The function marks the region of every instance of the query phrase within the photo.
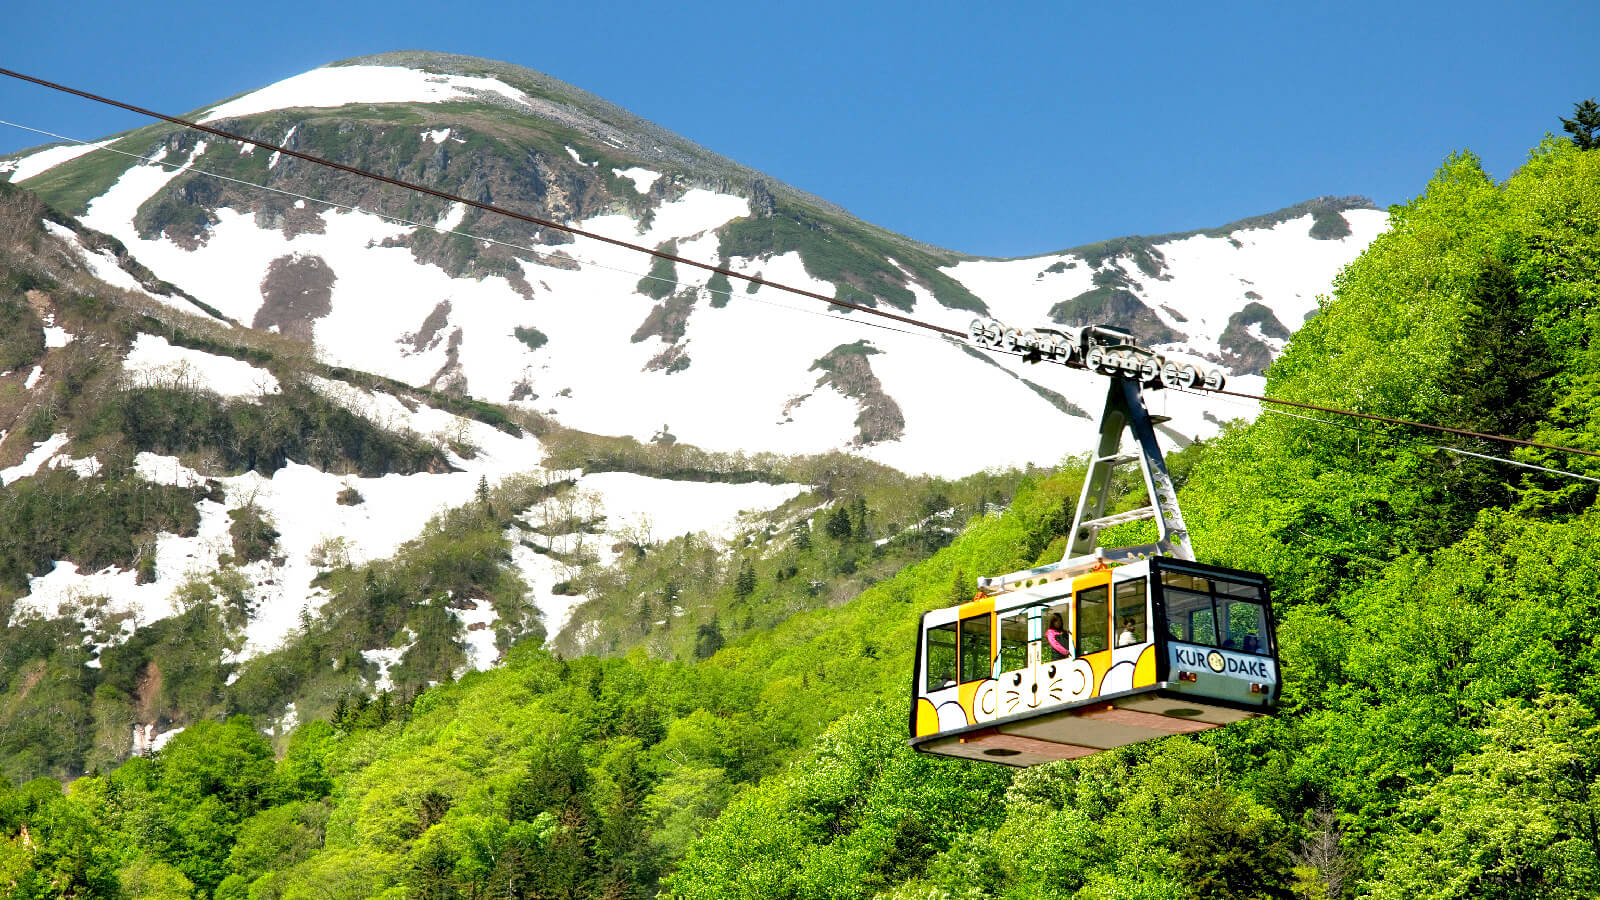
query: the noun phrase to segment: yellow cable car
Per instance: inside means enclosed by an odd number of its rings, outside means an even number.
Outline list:
[[[996,592],[954,608],[929,612],[922,617],[910,726],[914,748],[927,752],[1023,766],[1078,757],[1143,740],[1203,730],[1269,713],[1276,707],[1280,687],[1268,582],[1260,575],[1158,556],[1115,568],[1101,567],[1073,577],[1060,563],[994,579]]]
[[[1127,332],[1103,326],[1023,332],[990,320],[975,320],[970,335],[977,346],[1108,375],[1111,381],[1100,423],[1100,442],[1089,464],[1063,560],[1053,564],[979,581],[980,594],[971,602],[925,614],[920,626],[909,723],[912,746],[921,751],[1022,766],[1078,757],[1140,741],[1217,727],[1275,711],[1281,688],[1268,580],[1262,575],[1197,563],[1154,428],[1166,420],[1146,411],[1141,391],[1168,387],[1221,389],[1222,373],[1161,356],[1138,346]],[[1149,504],[1107,515],[1116,469],[1138,461]],[[1108,550],[1095,544],[1101,529],[1144,519],[1156,520],[1159,536],[1154,543]],[[1136,453],[1120,452],[1125,431],[1133,436]]]

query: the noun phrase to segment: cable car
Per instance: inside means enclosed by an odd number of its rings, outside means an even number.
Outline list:
[[[1092,456],[1062,561],[980,581],[973,601],[923,614],[919,630],[909,726],[912,746],[919,751],[1019,766],[1080,757],[1145,740],[1209,729],[1274,712],[1281,691],[1270,583],[1263,575],[1196,562],[1154,429],[1162,420],[1145,410],[1141,389],[1204,379],[1221,386],[1221,374],[1163,360],[1114,329],[1091,327],[1056,343],[1074,348],[1067,358],[1111,376],[1097,452]],[[1114,471],[1139,461],[1150,505],[1121,513],[1105,514]],[[1159,536],[1154,543],[1108,550],[1095,545],[1101,529],[1141,519],[1156,519]],[[1041,340],[980,320],[971,329],[976,343],[1027,355]],[[1138,453],[1122,454],[1123,432],[1131,432]]]
[[[1078,757],[1144,740],[1212,728],[1272,712],[1280,693],[1275,633],[1267,580],[1259,575],[1159,555],[1126,565],[1102,567],[1074,576],[1050,565],[993,579],[993,590],[962,606],[925,613],[921,622],[910,727],[913,746],[922,751],[1022,766]]]

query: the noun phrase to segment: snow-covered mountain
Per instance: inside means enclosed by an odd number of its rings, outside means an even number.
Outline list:
[[[923,492],[881,488],[870,510],[859,485],[901,477],[856,459],[785,460],[778,456],[842,451],[907,472],[950,476],[1059,460],[1090,445],[1106,382],[1089,373],[1022,362],[853,312],[489,215],[161,124],[83,145],[49,147],[1,158],[0,245],[0,659],[0,747],[66,706],[28,694],[46,671],[70,672],[85,696],[64,761],[21,765],[14,773],[73,772],[138,751],[196,717],[246,712],[265,726],[327,711],[346,694],[416,686],[493,664],[516,643],[550,636],[567,653],[622,646],[603,630],[625,620],[658,652],[701,651],[696,629],[719,634],[713,600],[735,559],[810,532],[812,518],[840,516],[861,545],[807,574],[791,561],[782,577],[804,584],[781,610],[744,610],[728,629],[747,629],[844,596],[938,545],[963,518],[1004,502],[998,483],[971,485],[968,507],[926,478]],[[1212,230],[1128,238],[1017,260],[980,259],[914,242],[714,154],[593,96],[527,69],[459,57],[408,53],[336,63],[198,111],[192,117],[264,140],[786,284],[961,330],[980,314],[1018,325],[1116,323],[1151,345],[1212,360],[1250,389],[1343,266],[1385,227],[1385,215],[1360,198],[1323,198]],[[695,532],[711,538],[675,549],[704,583],[698,608],[676,587],[619,612],[620,567]],[[1152,400],[1176,437],[1209,434],[1249,405],[1163,391]]]
[[[846,447],[906,471],[957,475],[990,466],[1050,463],[1087,446],[1104,385],[1091,375],[987,357],[912,329],[888,329],[768,287],[754,293],[704,271],[656,263],[638,253],[406,194],[295,160],[158,125],[82,147],[45,149],[0,162],[13,179],[123,242],[133,256],[216,315],[241,324],[313,339],[324,362],[540,412],[576,429],[648,439],[665,428],[680,440],[710,449],[804,453]],[[1106,321],[1129,327],[1150,343],[1221,362],[1245,388],[1327,291],[1334,274],[1384,228],[1385,215],[1360,199],[1326,199],[1206,232],[1128,239],[1027,259],[986,260],[928,247],[858,221],[838,208],[734,164],[576,89],[526,69],[458,57],[409,53],[349,61],[318,69],[203,110],[197,117],[217,126],[693,258],[961,329],[980,311],[1020,325]],[[1164,409],[1178,432],[1201,436],[1240,412],[1175,397]],[[1002,442],[969,440],[974,421],[1029,422]]]

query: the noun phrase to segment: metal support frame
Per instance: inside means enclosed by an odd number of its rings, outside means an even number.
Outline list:
[[[1100,439],[1087,472],[1070,534],[1070,543],[1062,562],[1091,557],[1111,562],[1128,561],[1156,554],[1191,561],[1195,560],[1174,487],[1155,433],[1153,419],[1145,407],[1140,383],[1130,378],[1112,377],[1100,423]],[[1115,469],[1136,459],[1140,464],[1150,505],[1108,517],[1105,510]],[[1159,526],[1156,543],[1104,550],[1096,545],[1102,528],[1153,517]],[[1131,432],[1138,452],[1127,456],[1120,453],[1124,430]]]

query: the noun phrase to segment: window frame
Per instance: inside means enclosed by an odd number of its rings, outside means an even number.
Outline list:
[[[1160,645],[1158,660],[1164,671],[1159,677],[1165,680],[1164,667],[1166,660],[1165,644],[1170,641],[1246,653],[1240,648],[1223,648],[1223,623],[1218,604],[1219,598],[1250,603],[1259,607],[1263,615],[1261,635],[1264,647],[1256,655],[1277,660],[1276,623],[1271,601],[1271,581],[1261,574],[1154,556],[1150,561],[1151,614],[1160,617],[1161,627],[1155,629],[1156,642]],[[1191,623],[1187,622],[1189,639],[1181,639],[1170,634],[1172,615],[1170,598],[1173,592],[1206,597],[1216,638],[1211,644],[1195,640]],[[1189,584],[1169,584],[1168,579],[1175,576],[1191,580]],[[1204,579],[1206,590],[1197,590],[1192,579]],[[1218,590],[1218,581],[1226,584],[1232,591]],[[1241,595],[1240,590],[1255,592],[1253,596]]]
[[[958,619],[958,685],[991,678],[994,658],[993,620],[995,614],[991,611]],[[981,634],[985,663],[981,673],[974,677],[969,677],[967,666],[969,623],[976,623],[983,622]],[[976,635],[981,633],[976,629],[971,629],[971,633]]]
[[[959,632],[959,619],[927,628],[924,633],[923,658],[924,662],[923,685],[923,694],[930,694],[954,688],[960,685],[959,674],[960,655]],[[948,647],[952,654],[954,665],[950,674],[954,677],[947,683],[941,682],[937,687],[933,684],[932,679],[934,672],[932,665],[933,659],[933,643],[932,638],[935,632],[949,632],[952,640]]]
[[[1072,605],[1074,617],[1072,631],[1072,635],[1077,658],[1082,658],[1094,653],[1105,652],[1111,649],[1110,617],[1113,605],[1112,584],[1107,583],[1090,586],[1074,592]],[[1086,650],[1083,610],[1085,596],[1092,592],[1103,592],[1104,596],[1099,602],[1102,606],[1103,614],[1100,618],[1102,646],[1096,650]]]
[[[1136,646],[1150,642],[1151,633],[1149,583],[1147,575],[1112,582],[1111,603],[1111,649],[1118,649],[1116,636],[1120,634],[1120,622],[1124,617],[1122,599],[1125,589],[1137,587],[1138,613],[1135,618],[1136,624],[1142,626],[1137,633],[1137,638],[1133,643],[1125,646]]]

